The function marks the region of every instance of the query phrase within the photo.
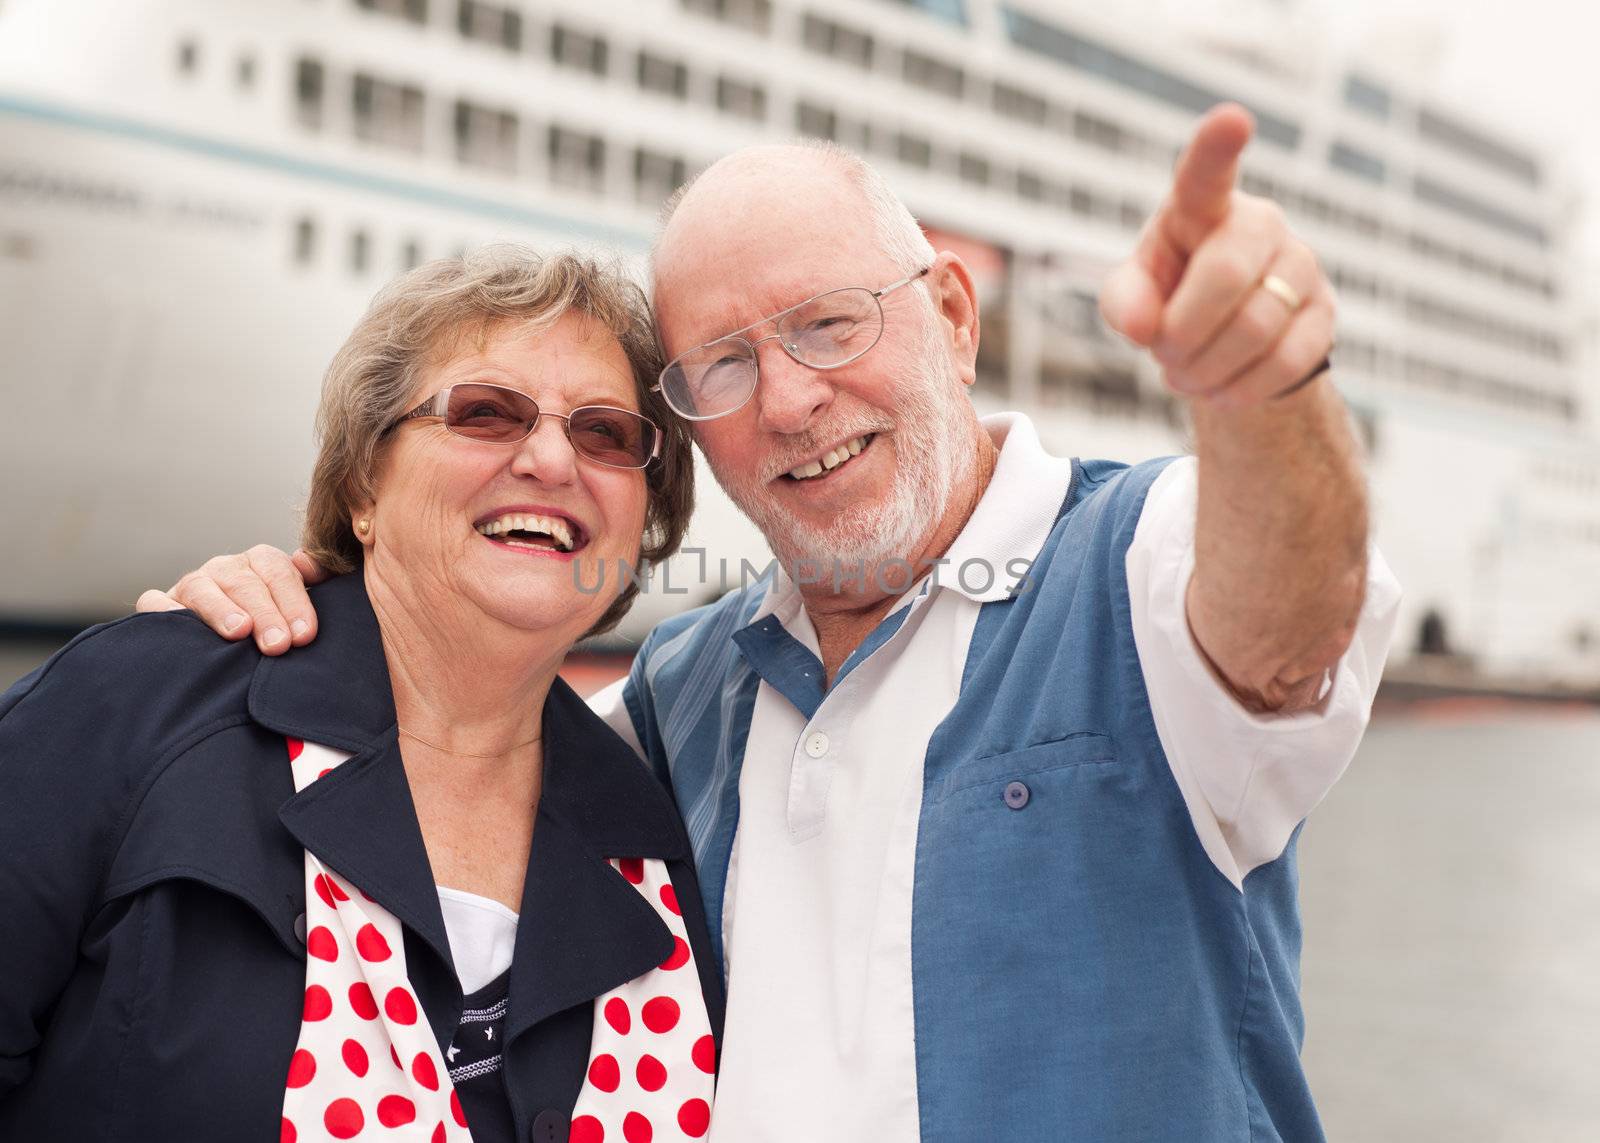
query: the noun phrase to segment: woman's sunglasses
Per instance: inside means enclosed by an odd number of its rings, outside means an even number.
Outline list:
[[[649,419],[627,410],[601,405],[579,407],[566,414],[542,412],[532,397],[511,388],[483,383],[464,383],[446,387],[397,420],[391,429],[411,419],[441,416],[448,431],[470,439],[499,444],[515,444],[527,438],[537,426],[541,417],[554,417],[562,421],[570,443],[577,453],[606,466],[627,469],[642,469],[659,455],[662,433]]]

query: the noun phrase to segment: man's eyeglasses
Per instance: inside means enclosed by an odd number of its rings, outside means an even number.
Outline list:
[[[820,371],[842,367],[866,354],[881,338],[884,322],[881,298],[927,274],[932,267],[926,268],[876,291],[862,287],[844,288],[825,292],[719,339],[684,352],[663,369],[656,387],[673,410],[687,420],[702,421],[721,417],[740,409],[755,392],[759,373],[757,347],[774,338],[795,362]],[[769,322],[774,323],[775,333],[752,341],[743,335]]]
[[[600,405],[579,407],[566,415],[542,412],[532,397],[511,388],[485,383],[466,383],[447,386],[395,422],[391,429],[411,419],[441,416],[448,431],[470,439],[499,444],[515,444],[530,436],[543,416],[560,419],[572,446],[577,453],[606,466],[627,469],[643,469],[659,454],[662,434],[654,423],[631,411]]]

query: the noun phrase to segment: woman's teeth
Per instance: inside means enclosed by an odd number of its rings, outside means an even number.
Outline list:
[[[574,548],[571,529],[567,522],[559,518],[539,515],[508,514],[475,526],[476,530],[487,537],[504,536],[507,543],[518,543],[508,535],[513,532],[548,536],[560,551],[570,551]]]
[[[809,479],[836,468],[847,460],[860,453],[875,435],[867,434],[848,441],[832,450],[819,459],[807,463],[790,470],[786,475],[797,480]]]

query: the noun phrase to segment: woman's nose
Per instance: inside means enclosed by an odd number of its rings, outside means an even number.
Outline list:
[[[513,473],[520,476],[529,476],[548,484],[570,484],[576,477],[576,454],[568,437],[565,419],[558,415],[543,413],[529,435],[516,445],[511,467]]]

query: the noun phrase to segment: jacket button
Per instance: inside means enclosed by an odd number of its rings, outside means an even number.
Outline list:
[[[570,1126],[567,1117],[554,1110],[547,1109],[540,1112],[534,1121],[529,1135],[530,1143],[567,1143]]]
[[[1026,806],[1030,800],[1031,792],[1029,788],[1024,782],[1014,780],[1006,784],[1003,793],[1003,798],[1006,805],[1013,810],[1020,810]]]
[[[298,914],[293,923],[293,930],[296,938],[303,944],[307,941],[307,915],[303,912]]]

